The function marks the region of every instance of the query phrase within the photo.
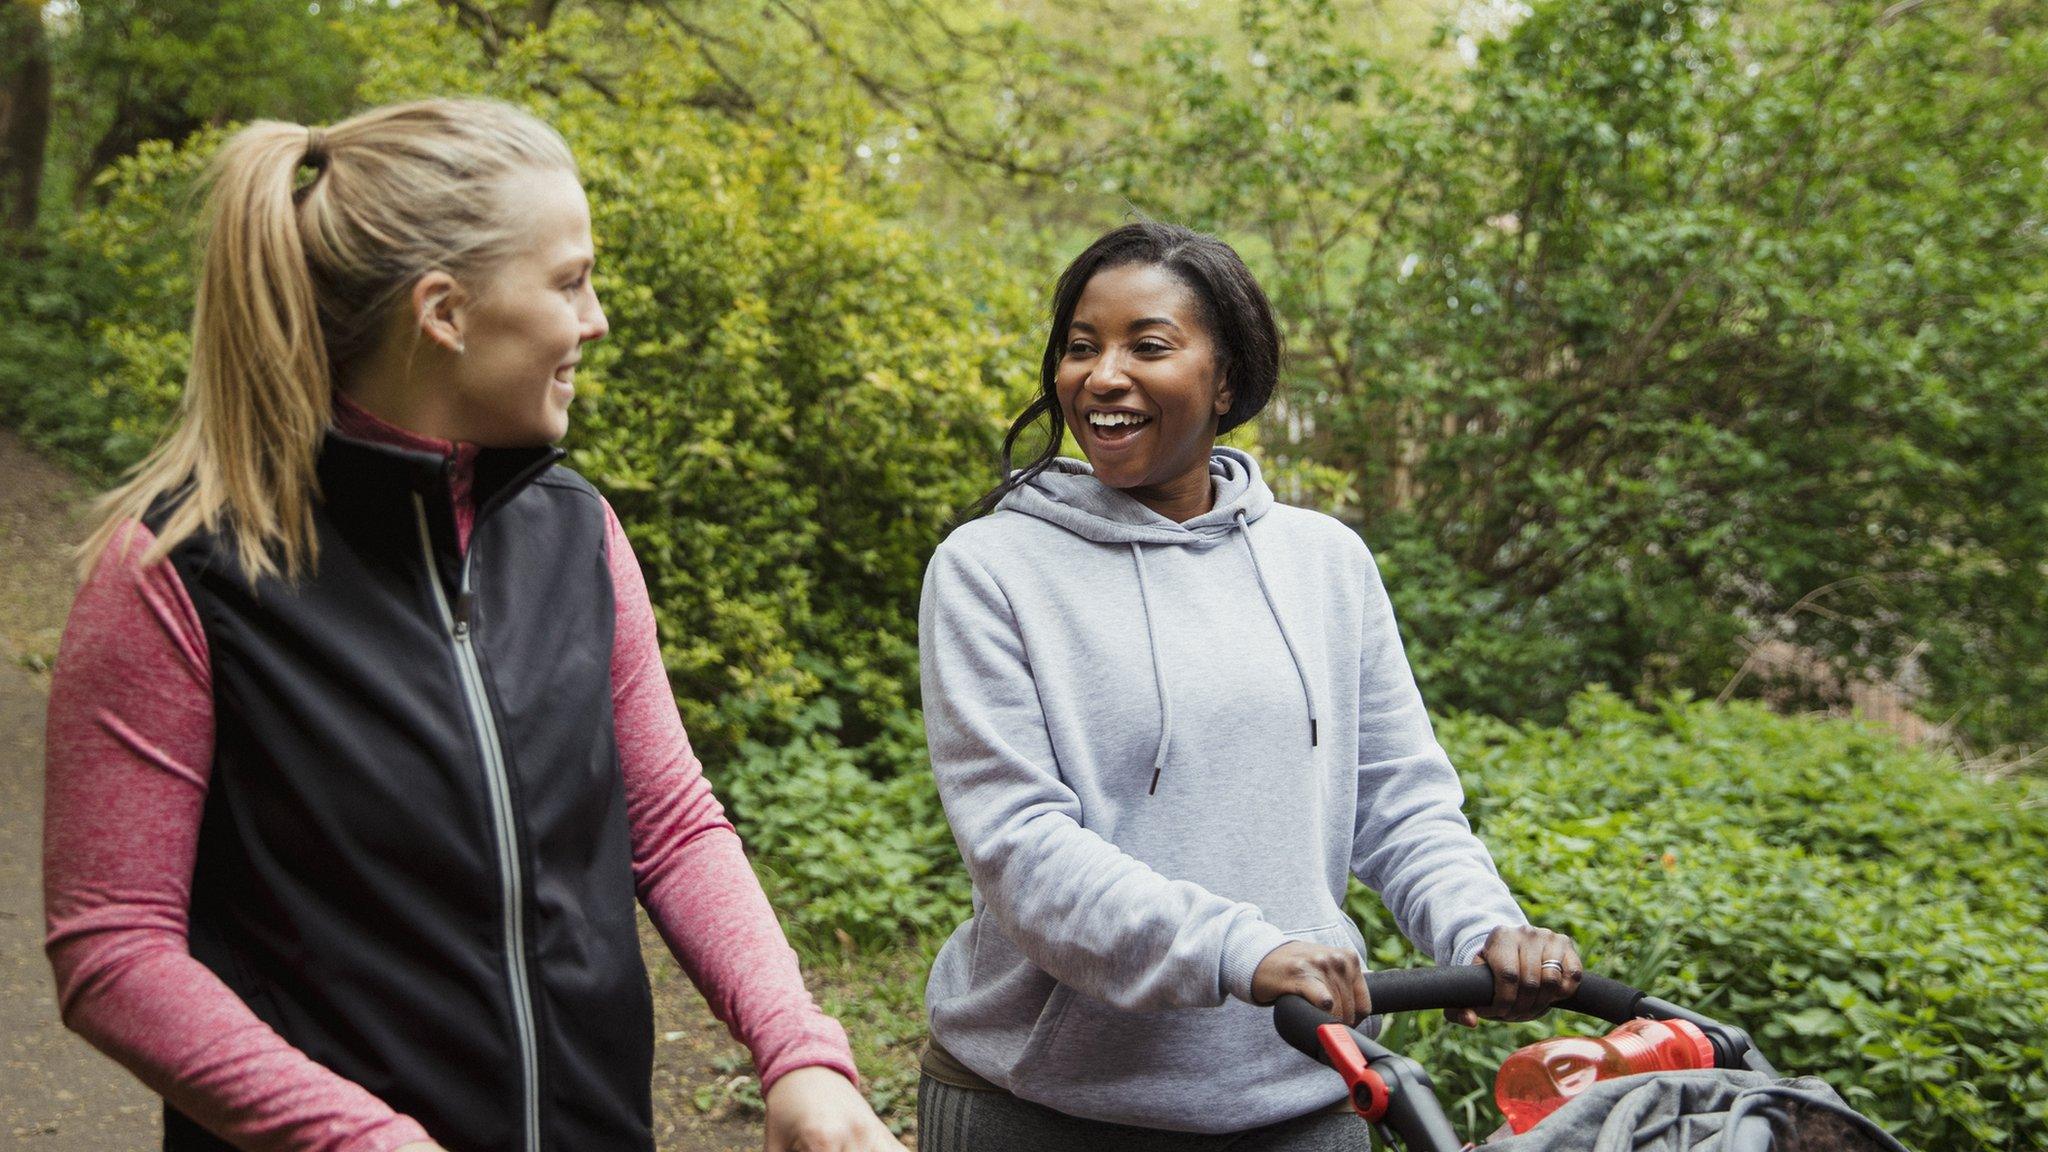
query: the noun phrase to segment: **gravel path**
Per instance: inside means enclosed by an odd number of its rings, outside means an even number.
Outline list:
[[[74,586],[69,550],[87,531],[82,504],[90,496],[69,474],[30,453],[13,434],[0,429],[0,1129],[15,1146],[49,1152],[122,1152],[155,1148],[160,1142],[160,1103],[137,1080],[61,1027],[41,946],[40,831],[44,716],[48,676]],[[660,1148],[734,1152],[760,1148],[759,1118],[739,1102],[752,1094],[732,1090],[734,1079],[750,1071],[743,1050],[728,1038],[643,920],[642,938],[656,995],[657,1059],[654,1077],[655,1128]]]

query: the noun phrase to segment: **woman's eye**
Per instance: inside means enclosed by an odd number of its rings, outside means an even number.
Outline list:
[[[1092,346],[1083,341],[1074,341],[1067,346],[1067,356],[1083,356],[1089,354],[1092,350]]]
[[[1171,350],[1168,345],[1155,341],[1145,341],[1138,344],[1135,349],[1139,354],[1152,355],[1163,353]]]

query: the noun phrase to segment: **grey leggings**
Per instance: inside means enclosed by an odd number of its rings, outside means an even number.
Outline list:
[[[919,1083],[918,1152],[1234,1152],[1370,1152],[1368,1128],[1364,1121],[1350,1113],[1320,1112],[1245,1132],[1204,1135],[1141,1128],[1075,1118],[1002,1092],[967,1089],[941,1083],[926,1074]]]

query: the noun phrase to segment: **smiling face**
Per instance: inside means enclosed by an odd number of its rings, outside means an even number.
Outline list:
[[[587,199],[573,174],[563,171],[537,171],[522,177],[503,192],[528,241],[489,270],[476,294],[455,293],[449,315],[461,353],[447,360],[448,415],[453,438],[493,447],[531,446],[555,442],[566,434],[576,366],[585,343],[604,337],[609,326],[591,283],[594,252]]]
[[[1083,290],[1066,333],[1054,389],[1064,419],[1102,483],[1124,491],[1161,514],[1182,521],[1207,511],[1211,501],[1208,465],[1219,417],[1231,409],[1231,395],[1197,297],[1175,274],[1156,264],[1135,264],[1109,268],[1095,274]]]

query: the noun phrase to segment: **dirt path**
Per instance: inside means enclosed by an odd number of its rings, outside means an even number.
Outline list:
[[[28,452],[11,433],[0,429],[0,1132],[18,1146],[49,1152],[125,1152],[156,1147],[160,1140],[160,1104],[137,1080],[61,1027],[41,949],[40,830],[44,713],[49,674],[74,586],[68,550],[86,531],[81,506],[87,495],[70,475]],[[736,1102],[748,1094],[731,1090],[733,1079],[749,1071],[744,1051],[727,1037],[643,920],[642,938],[657,999],[657,1058],[654,1079],[655,1128],[660,1148],[737,1152],[760,1148],[759,1120]]]
[[[0,1129],[20,1145],[60,1152],[141,1149],[155,1145],[159,1121],[156,1098],[125,1072],[64,1029],[58,1021],[49,971],[41,952],[40,830],[42,739],[48,663],[54,655],[73,586],[67,548],[82,535],[81,491],[66,473],[28,454],[11,434],[0,432],[0,1035]]]

